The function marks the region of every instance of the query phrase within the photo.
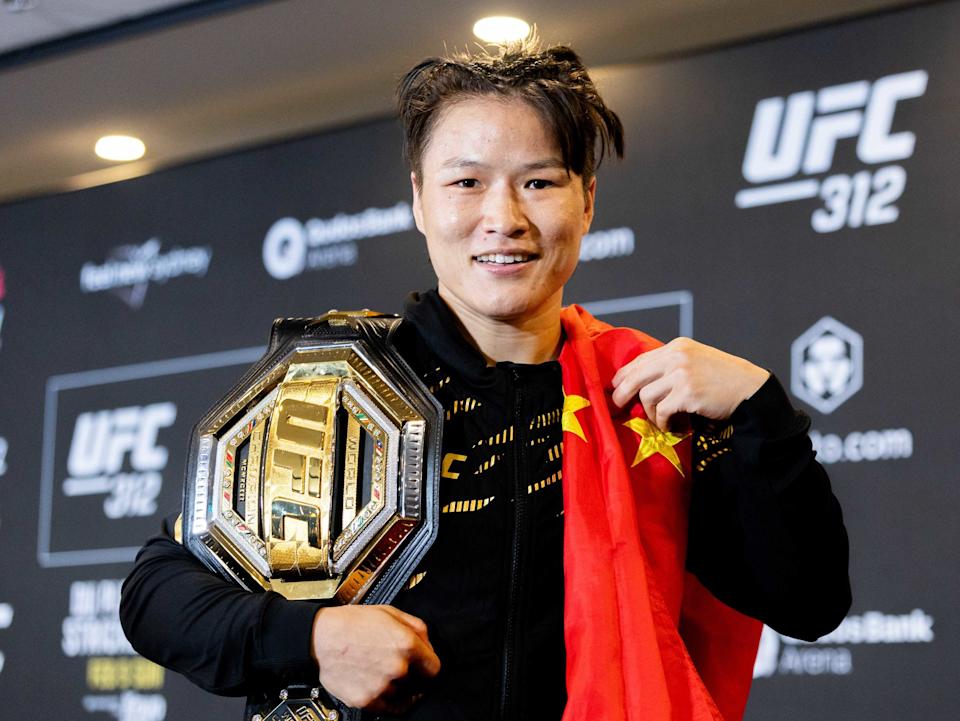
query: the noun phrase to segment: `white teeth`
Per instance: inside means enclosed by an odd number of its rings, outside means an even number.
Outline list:
[[[496,254],[477,255],[475,259],[479,262],[501,264],[508,264],[526,262],[530,256],[525,254],[501,254]]]

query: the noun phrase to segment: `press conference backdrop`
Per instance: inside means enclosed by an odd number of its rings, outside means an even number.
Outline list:
[[[842,502],[852,543],[853,609],[836,631],[812,644],[764,631],[747,718],[755,721],[953,719],[959,706],[957,610],[960,546],[956,525],[960,446],[952,408],[960,394],[958,375],[958,174],[960,170],[960,2],[943,2],[676,60],[604,71],[601,86],[627,128],[628,158],[600,170],[597,215],[567,296],[614,323],[635,326],[666,339],[685,333],[771,367],[812,419],[812,436]],[[133,654],[116,619],[119,588],[138,547],[179,504],[188,433],[191,425],[263,350],[272,318],[362,307],[399,311],[406,292],[434,283],[421,238],[414,228],[396,124],[385,120],[200,162],[118,184],[0,207],[0,692],[2,718],[30,717],[40,709],[61,719],[144,721],[239,717],[241,701],[213,697]]]

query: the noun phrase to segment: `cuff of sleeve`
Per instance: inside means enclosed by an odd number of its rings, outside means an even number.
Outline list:
[[[813,455],[810,439],[806,436],[810,421],[806,415],[794,409],[783,387],[772,373],[767,381],[753,396],[742,403],[730,419],[733,426],[733,434],[730,441],[732,447],[741,459],[747,476],[762,479],[777,492],[789,486],[793,479],[811,462]]]
[[[794,409],[782,385],[772,372],[764,384],[749,398],[740,403],[730,419],[735,435],[749,436],[764,440],[774,440],[805,433],[809,423],[806,417]]]
[[[312,658],[311,651],[313,622],[316,612],[323,604],[307,601],[289,601],[278,595],[271,594],[272,598],[265,604],[261,621],[261,656],[259,665],[275,674],[283,676],[314,676],[319,672]]]

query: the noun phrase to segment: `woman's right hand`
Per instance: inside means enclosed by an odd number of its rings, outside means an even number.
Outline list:
[[[421,697],[427,681],[437,675],[440,669],[440,662],[429,640],[426,624],[420,619],[388,605],[346,605],[319,609],[314,619],[312,637],[312,654],[319,667],[319,680],[324,689],[348,705],[376,712],[395,714],[404,713]]]

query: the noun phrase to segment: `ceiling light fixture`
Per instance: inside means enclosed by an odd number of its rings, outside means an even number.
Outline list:
[[[145,153],[145,145],[141,140],[135,137],[120,135],[110,135],[99,138],[95,146],[95,152],[97,156],[110,161],[130,161],[140,159]]]
[[[523,40],[530,35],[530,25],[525,21],[519,18],[504,16],[492,16],[478,20],[473,27],[474,34],[483,41],[491,43],[504,43]]]

